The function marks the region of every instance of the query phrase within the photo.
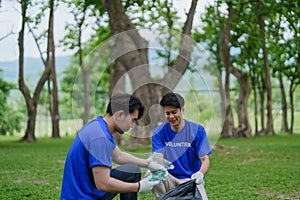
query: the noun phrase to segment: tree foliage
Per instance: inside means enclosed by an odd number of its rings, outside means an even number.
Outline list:
[[[271,134],[273,132],[272,123],[273,123],[272,114],[273,110],[271,101],[272,95],[271,81],[268,74],[271,72],[272,79],[277,78],[281,84],[281,101],[282,105],[286,105],[285,101],[285,97],[284,83],[290,85],[290,91],[296,91],[291,88],[296,87],[299,65],[297,62],[299,50],[299,13],[300,11],[299,2],[289,1],[278,1],[270,2],[262,0],[254,1],[230,1],[218,0],[207,8],[205,13],[201,18],[203,25],[200,29],[196,30],[195,36],[196,40],[203,43],[211,53],[211,56],[214,58],[221,73],[225,73],[225,69],[226,63],[223,63],[222,53],[222,46],[226,40],[221,41],[223,36],[224,38],[226,21],[231,20],[229,43],[229,50],[230,54],[229,61],[232,65],[229,73],[234,73],[233,69],[237,69],[245,73],[250,77],[252,89],[254,93],[255,127],[255,134],[259,134],[258,128],[260,124],[261,131]],[[242,88],[240,84],[234,85],[235,81],[230,81],[230,86],[226,95],[231,94],[230,103],[235,106],[236,97],[240,93],[234,93],[235,88]],[[289,92],[291,107],[293,106],[293,92]],[[265,110],[268,109],[267,124],[265,124]],[[293,108],[291,108],[291,122],[290,127],[292,127],[293,115]],[[232,14],[230,19],[228,14],[230,6]],[[283,122],[286,122],[288,117],[284,116]],[[241,110],[237,103],[236,111]],[[261,123],[258,122],[258,115],[260,115]],[[265,108],[265,100],[267,100],[267,106]],[[288,106],[282,106],[284,110]],[[265,97],[267,93],[267,99]]]
[[[8,99],[10,92],[12,89],[16,89],[15,85],[4,80],[0,77],[0,103],[1,101],[0,108],[0,133],[1,135],[14,134],[15,130],[16,132],[20,131],[21,127],[22,116],[20,116],[14,107],[12,103],[9,103]]]
[[[93,51],[97,49],[101,42],[103,42],[109,35],[109,27],[106,25],[108,24],[103,16],[104,12],[104,8],[100,0],[100,2],[88,0],[84,1],[70,0],[65,0],[64,3],[67,4],[74,19],[74,20],[66,25],[67,34],[64,38],[62,42],[65,47],[75,50],[74,58],[77,58],[77,62],[72,63],[79,67],[80,71],[79,71],[77,80],[81,82],[83,87],[79,87],[81,91],[77,91],[75,96],[76,96],[74,103],[78,103],[79,100],[82,103],[77,105],[84,105],[81,109],[82,114],[79,118],[83,118],[83,124],[87,123],[90,118],[90,114],[91,108],[94,103],[92,98],[95,91],[92,91],[90,86],[93,73],[92,73],[95,69],[96,64],[92,64],[91,62],[87,61],[93,59]],[[84,41],[83,37],[86,30],[93,30],[93,34],[88,41]]]

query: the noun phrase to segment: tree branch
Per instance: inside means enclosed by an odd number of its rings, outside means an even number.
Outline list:
[[[34,33],[27,20],[27,26],[33,37],[37,46],[39,53],[44,65],[46,66],[46,60],[44,59],[42,51],[39,44],[38,43],[38,39]]]
[[[13,26],[12,28],[9,33],[8,33],[5,35],[1,37],[0,36],[0,41],[4,40],[5,39],[11,35],[15,34],[15,32],[13,32]],[[0,8],[1,6],[1,0],[0,1]]]

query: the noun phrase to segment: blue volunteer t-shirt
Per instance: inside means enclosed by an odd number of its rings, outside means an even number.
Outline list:
[[[192,174],[200,170],[201,162],[200,157],[211,154],[211,150],[210,145],[208,141],[204,127],[196,123],[185,120],[185,124],[183,129],[178,132],[174,132],[171,128],[169,122],[161,125],[154,129],[152,137],[152,151],[155,152],[164,154],[164,158],[170,161],[174,165],[174,169],[168,170],[170,174],[180,179],[185,178],[190,178]]]
[[[112,153],[116,146],[116,145],[106,123],[102,117],[97,117],[82,128],[79,132],[69,150],[65,163],[61,194],[61,199],[72,199],[77,200],[81,199],[83,200],[96,199],[104,196],[105,192],[97,189],[95,185],[92,170],[93,166],[103,166],[112,167]]]

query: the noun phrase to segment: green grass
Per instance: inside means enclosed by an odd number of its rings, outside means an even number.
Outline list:
[[[291,136],[284,135],[272,136],[264,136],[257,139],[228,139],[219,141],[216,145],[223,145],[217,147],[211,157],[211,169],[206,179],[206,189],[210,199],[300,199],[300,135],[295,135]]]
[[[38,142],[34,143],[21,143],[16,141],[20,138],[5,137],[1,136],[0,139],[0,155],[1,159],[0,170],[0,199],[6,200],[25,199],[59,199],[61,180],[65,155],[73,139],[72,137],[60,139],[39,138]]]
[[[300,199],[300,134],[288,135],[279,134],[276,136],[265,136],[255,139],[225,139],[219,140],[211,156],[211,167],[206,179],[206,189],[209,199],[272,199]],[[20,138],[14,137],[6,137],[0,136],[0,199],[10,200],[23,199],[59,199],[64,160],[70,145],[74,137],[64,137],[61,139],[39,138],[36,143],[21,143],[16,141]],[[126,148],[127,151],[136,154],[141,152],[145,152],[145,147],[139,147],[134,149]],[[140,194],[138,199],[149,200],[154,199],[151,194]],[[146,149],[150,150],[150,145],[146,145]]]

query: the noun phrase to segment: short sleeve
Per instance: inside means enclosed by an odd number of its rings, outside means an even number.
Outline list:
[[[163,133],[163,126],[158,126],[160,127],[155,128],[152,134],[152,151],[158,153],[164,153],[164,141],[162,137]]]
[[[197,153],[199,157],[200,157],[211,154],[211,149],[204,127],[200,126],[199,127],[197,133],[197,138],[196,142],[197,148]]]
[[[89,156],[89,167],[91,168],[95,166],[103,166],[112,167],[112,152],[115,147],[115,146],[108,138],[102,137],[92,141],[91,142],[88,148]]]

